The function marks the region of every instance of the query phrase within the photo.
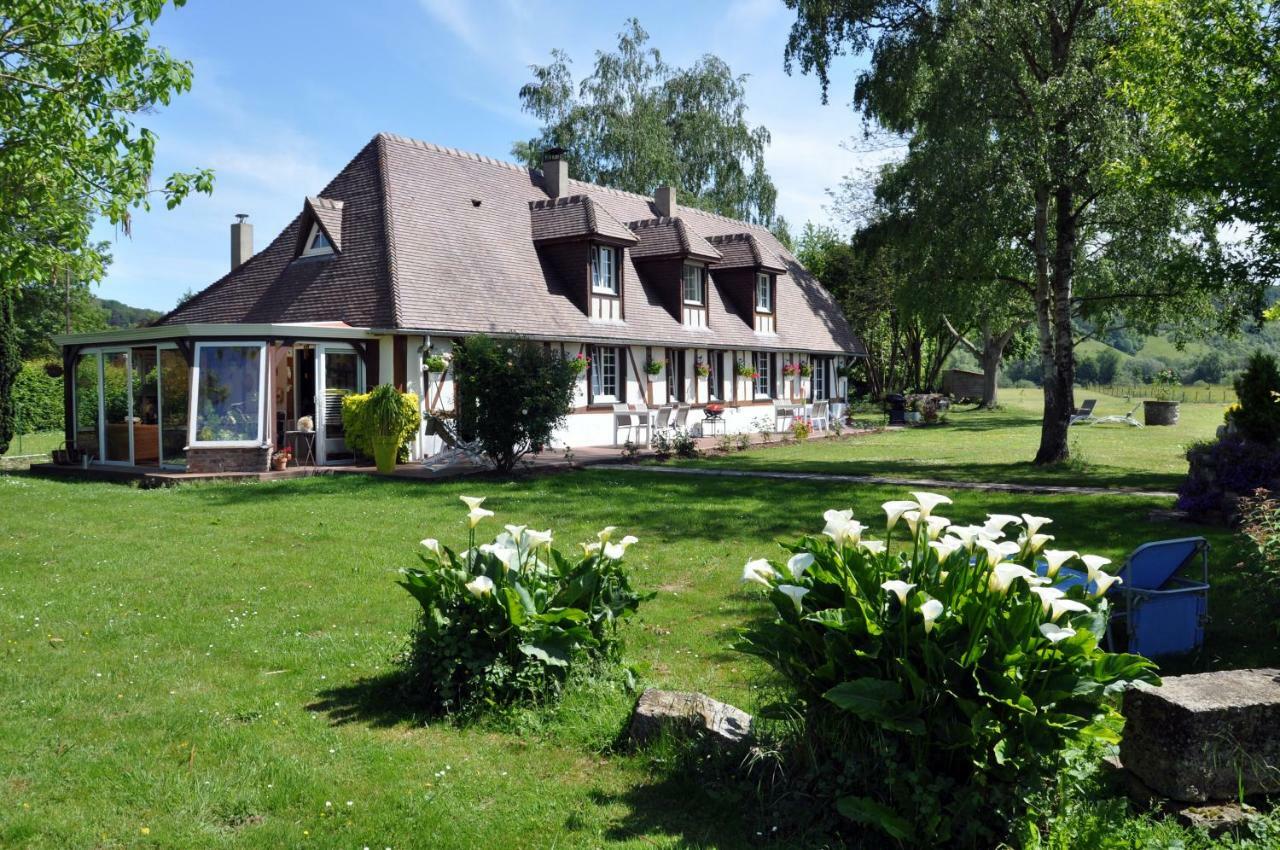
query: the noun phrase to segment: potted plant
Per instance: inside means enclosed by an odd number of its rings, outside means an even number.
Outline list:
[[[591,361],[584,353],[579,352],[575,357],[570,359],[569,363],[574,375],[581,375],[588,367]]]
[[[644,370],[647,376],[647,379],[651,382],[655,381],[662,371],[662,363],[651,359],[645,362]]]
[[[736,373],[739,377],[755,379],[759,376],[753,365],[743,360],[738,360],[736,364]]]
[[[812,375],[812,364],[808,361],[798,364],[798,373],[800,377],[807,378]]]
[[[437,374],[442,374],[447,371],[450,360],[450,355],[428,351],[424,356],[423,362],[424,368],[427,372]]]
[[[376,467],[380,474],[389,474],[395,472],[397,453],[402,439],[401,435],[404,428],[404,409],[401,399],[401,394],[391,384],[382,384],[375,388],[369,395],[365,412],[371,434],[371,439]]]
[[[1144,423],[1149,426],[1171,426],[1177,424],[1179,413],[1179,403],[1171,399],[1175,388],[1181,383],[1178,373],[1172,369],[1163,369],[1156,373],[1151,381],[1153,399],[1144,401]]]
[[[292,449],[286,446],[282,449],[275,452],[272,456],[272,468],[277,471],[284,471],[292,460]]]
[[[696,359],[694,368],[695,374],[699,377],[709,377],[711,373],[710,365],[703,361],[700,357]]]

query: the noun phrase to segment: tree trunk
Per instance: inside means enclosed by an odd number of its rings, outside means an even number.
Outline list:
[[[21,368],[21,360],[18,350],[15,308],[13,293],[0,284],[0,456],[7,452],[10,443],[14,436],[16,425],[16,411],[12,391],[17,375]],[[72,380],[68,374],[63,380]]]
[[[1035,458],[1037,464],[1057,463],[1069,456],[1064,419],[1065,402],[1057,378],[1052,290],[1049,269],[1048,213],[1049,199],[1049,187],[1041,185],[1035,189],[1035,208],[1033,228],[1033,247],[1036,281],[1035,314],[1038,334],[1044,402],[1040,445]]]
[[[980,405],[980,409],[993,410],[998,406],[998,372],[1003,357],[1004,341],[988,335],[984,341],[984,346],[981,362],[983,370],[983,395]]]

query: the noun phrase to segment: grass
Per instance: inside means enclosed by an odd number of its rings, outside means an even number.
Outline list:
[[[571,693],[559,711],[532,712],[469,728],[420,721],[389,698],[388,675],[415,619],[416,605],[394,582],[394,569],[415,563],[415,541],[429,534],[458,544],[464,537],[459,493],[487,495],[498,520],[555,528],[559,546],[570,546],[612,523],[642,539],[629,553],[640,586],[659,594],[626,629],[628,656],[645,684],[703,691],[751,710],[765,671],[728,648],[738,627],[767,612],[761,600],[737,582],[744,560],[776,551],[773,543],[820,527],[822,510],[839,504],[869,519],[902,489],[779,481],[682,478],[598,470],[524,480],[426,484],[343,476],[256,484],[191,485],[161,491],[0,475],[0,788],[0,847],[494,847],[753,847],[769,828],[744,798],[671,769],[662,759],[614,751],[634,697],[606,684]],[[1146,515],[1162,501],[1136,497],[1036,497],[955,492],[954,520],[972,522],[988,511],[1032,511],[1056,518],[1057,544],[1118,558],[1142,540],[1195,531],[1152,524]],[[1234,571],[1226,534],[1204,529],[1216,544],[1214,618],[1203,655],[1180,662],[1177,670],[1273,663],[1279,648],[1246,578]],[[1138,819],[1115,834],[1147,836],[1170,830]]]
[[[969,482],[1003,482],[1133,488],[1152,491],[1174,491],[1186,474],[1185,448],[1191,443],[1212,437],[1222,420],[1223,405],[1182,404],[1179,423],[1172,427],[1133,428],[1127,425],[1075,425],[1069,433],[1073,462],[1045,469],[1031,463],[1039,443],[1041,397],[1040,390],[1001,390],[1001,410],[983,412],[969,407],[953,408],[945,426],[888,430],[846,439],[766,447],[683,463],[740,469],[887,476]],[[1098,401],[1095,416],[1127,413],[1137,402],[1090,392]]]
[[[16,462],[20,458],[26,460],[31,458],[44,459],[48,457],[53,450],[59,448],[64,443],[64,434],[60,431],[50,431],[16,435],[10,444],[6,452],[0,455],[0,469],[8,462]]]

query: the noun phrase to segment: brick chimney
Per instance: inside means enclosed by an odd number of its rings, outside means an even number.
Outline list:
[[[671,218],[678,217],[677,193],[675,188],[671,186],[661,186],[656,190],[654,198],[654,204],[660,216]]]
[[[231,271],[235,270],[245,263],[253,254],[253,225],[247,222],[248,214],[236,214],[237,221],[231,225]]]
[[[567,193],[569,179],[568,164],[564,159],[565,149],[557,147],[544,149],[542,167],[545,191],[552,198],[558,198]]]

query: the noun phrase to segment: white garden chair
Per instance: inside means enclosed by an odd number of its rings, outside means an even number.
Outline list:
[[[809,418],[813,429],[825,431],[829,429],[830,425],[830,419],[828,411],[829,403],[827,400],[820,400],[813,403],[812,407],[812,411]]]
[[[1091,424],[1095,425],[1104,424],[1126,424],[1133,427],[1145,427],[1135,417],[1137,410],[1142,406],[1143,402],[1139,401],[1130,411],[1122,415],[1111,415],[1092,419]]]

